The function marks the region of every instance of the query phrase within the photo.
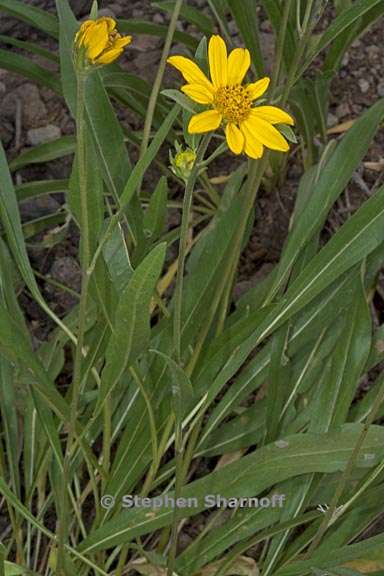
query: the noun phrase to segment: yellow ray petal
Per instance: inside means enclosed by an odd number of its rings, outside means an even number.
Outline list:
[[[239,129],[234,123],[229,123],[226,127],[225,134],[226,132],[226,138],[229,148],[234,154],[239,155],[243,151],[244,147],[244,141],[245,141],[243,133]]]
[[[123,48],[117,48],[115,49],[111,49],[107,51],[106,50],[103,54],[96,58],[95,63],[105,65],[110,63],[117,59],[123,52]]]
[[[188,58],[181,56],[172,56],[168,58],[167,62],[179,70],[187,82],[193,84],[200,84],[213,92],[213,87],[211,83],[199,67],[193,61]]]
[[[188,132],[192,134],[195,133],[202,133],[216,130],[219,126],[222,120],[222,115],[218,111],[214,110],[209,110],[192,116],[192,117],[189,123]]]
[[[244,151],[247,156],[254,159],[258,159],[262,157],[264,151],[264,147],[258,140],[245,122],[243,122],[240,126],[241,131],[244,136]]]
[[[115,29],[116,27],[116,22],[113,18],[109,17],[105,16],[107,17],[102,17],[97,20],[96,22],[100,22],[102,21],[106,23],[108,30],[109,33]]]
[[[255,116],[263,119],[272,124],[276,124],[281,123],[283,124],[294,125],[294,121],[292,117],[288,113],[277,107],[271,106],[260,106],[252,109],[251,114]]]
[[[227,84],[227,71],[228,67],[226,46],[224,41],[219,35],[214,35],[210,38],[208,50],[208,54],[210,73],[211,79],[213,84],[216,88],[226,86]]]
[[[235,48],[230,54],[228,60],[228,84],[231,85],[241,84],[250,66],[251,61],[249,52],[247,49],[239,48]]]
[[[270,78],[266,77],[265,77],[253,83],[249,84],[248,83],[247,90],[249,95],[252,100],[254,100],[262,96],[267,89],[269,85],[270,81]]]
[[[190,98],[196,102],[202,104],[209,104],[213,102],[214,96],[213,92],[209,90],[204,86],[200,84],[187,84],[181,88],[182,93],[183,92]]]
[[[103,21],[101,22],[97,22],[93,28],[89,29],[85,38],[84,42],[87,47],[87,55],[90,60],[96,59],[98,55],[100,55],[107,45],[109,37],[108,32],[108,27],[107,22]]]
[[[115,40],[113,44],[113,49],[119,49],[123,48],[131,43],[132,39],[132,36],[124,36]]]
[[[274,150],[285,151],[289,149],[288,143],[278,130],[272,126],[269,122],[252,114],[250,114],[244,123],[249,131],[265,146]]]
[[[76,43],[80,46],[83,44],[86,37],[87,31],[92,28],[95,24],[96,23],[92,20],[87,20],[82,23],[82,24],[79,30],[76,35],[75,40]]]

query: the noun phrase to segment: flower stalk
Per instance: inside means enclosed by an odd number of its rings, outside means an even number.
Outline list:
[[[179,245],[178,263],[175,293],[174,322],[174,347],[176,360],[181,367],[182,364],[181,335],[182,300],[183,284],[183,280],[188,240],[189,226],[191,215],[192,200],[194,187],[200,170],[200,163],[202,162],[210,140],[210,135],[207,135],[202,138],[196,154],[196,159],[189,176],[186,181],[182,212],[182,218]]]
[[[85,129],[85,89],[87,72],[80,66],[77,72],[76,132],[77,142],[77,154],[78,180],[80,203],[80,221],[81,239],[80,243],[81,255],[81,291],[79,307],[79,318],[77,342],[75,351],[71,397],[71,416],[69,424],[67,444],[63,467],[62,516],[60,520],[57,565],[57,572],[59,576],[65,576],[64,554],[68,531],[68,493],[70,461],[76,442],[76,423],[81,387],[81,368],[84,342],[89,284],[90,277],[87,273],[90,259],[89,232],[87,191],[86,154]]]

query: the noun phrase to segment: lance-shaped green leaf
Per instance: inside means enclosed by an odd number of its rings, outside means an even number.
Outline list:
[[[28,4],[20,0],[0,0],[0,9],[45,32],[54,38],[58,37],[59,28],[57,18],[53,15],[42,9]]]
[[[162,243],[153,249],[136,269],[122,293],[115,314],[115,321],[112,334],[106,352],[106,365],[102,373],[100,394],[96,413],[100,409],[105,400],[119,381],[127,367],[133,363],[140,355],[148,349],[150,337],[150,303],[164,263],[166,244]]]
[[[37,83],[52,90],[61,96],[61,88],[59,80],[57,76],[46,68],[32,61],[30,57],[23,56],[23,55],[0,49],[0,64],[1,68],[14,72],[32,80]]]
[[[30,164],[43,163],[75,153],[76,142],[74,136],[64,136],[53,141],[35,146],[32,148],[26,150],[9,163],[9,167],[11,171],[18,170],[23,167]]]
[[[344,189],[356,168],[359,164],[367,151],[373,137],[384,115],[384,99],[381,99],[364,114],[353,126],[344,137],[324,168],[316,185],[313,189],[312,194],[290,234],[279,265],[277,277],[271,292],[273,295],[283,285],[293,264],[304,246],[323,225],[330,209]]]
[[[256,496],[264,490],[286,479],[312,472],[320,472],[330,474],[344,470],[353,451],[362,428],[360,424],[344,425],[340,431],[320,435],[302,434],[292,436],[266,446],[191,483],[183,488],[181,496],[187,500],[190,505],[179,509],[180,517],[188,517],[199,513],[207,507],[206,496],[219,494],[226,498],[235,498]],[[105,549],[128,542],[132,538],[171,524],[173,516],[173,510],[171,506],[149,508],[137,507],[124,511],[93,532],[79,547],[79,551],[88,553],[98,549]],[[378,426],[371,426],[361,451],[361,455],[356,461],[356,467],[369,467],[378,463],[383,454],[384,430]],[[366,452],[375,456],[370,459],[363,458]]]

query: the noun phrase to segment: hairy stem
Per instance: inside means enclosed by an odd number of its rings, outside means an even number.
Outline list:
[[[80,204],[81,211],[80,216],[81,240],[81,269],[82,269],[80,302],[79,307],[79,318],[77,342],[75,352],[72,387],[71,412],[66,450],[63,467],[63,475],[61,513],[59,532],[58,561],[57,570],[58,576],[65,576],[64,549],[68,536],[69,523],[68,514],[69,503],[68,498],[68,487],[70,483],[69,477],[71,456],[76,434],[76,422],[81,386],[81,369],[86,321],[87,304],[89,283],[89,276],[87,272],[90,259],[89,236],[87,205],[86,145],[85,140],[85,90],[86,76],[84,71],[79,71],[77,78],[77,98],[76,121],[77,151],[78,177]]]
[[[210,139],[210,135],[203,136],[197,152],[196,160],[189,177],[186,183],[183,204],[182,219],[179,244],[178,265],[175,291],[174,322],[174,342],[175,354],[177,362],[181,364],[182,353],[181,348],[181,328],[182,302],[183,280],[187,250],[189,227],[191,212],[192,200],[194,187],[197,179],[201,161],[202,161]]]

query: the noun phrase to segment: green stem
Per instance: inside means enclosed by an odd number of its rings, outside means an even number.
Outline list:
[[[147,149],[149,141],[153,118],[165,70],[167,59],[169,54],[181,8],[182,8],[183,0],[176,0],[174,8],[168,29],[162,54],[148,104],[144,126],[142,140],[140,150],[140,157],[143,157]]]
[[[79,309],[79,319],[77,343],[75,352],[72,387],[71,412],[65,458],[64,457],[62,491],[61,514],[59,533],[58,557],[57,572],[59,576],[65,576],[65,564],[64,560],[65,548],[68,536],[68,491],[71,456],[76,436],[76,422],[81,386],[81,369],[86,322],[89,276],[87,272],[90,260],[87,194],[86,155],[85,130],[85,90],[86,76],[83,71],[79,71],[77,77],[77,101],[76,120],[77,154],[79,190],[81,212],[80,216],[81,236],[81,266],[82,272],[81,291]]]
[[[283,58],[285,43],[286,32],[287,28],[289,15],[292,3],[292,0],[286,0],[284,7],[282,19],[277,40],[276,41],[276,55],[271,82],[271,93],[274,92],[279,80],[281,71],[281,66]]]
[[[203,158],[210,139],[210,135],[206,135],[202,139],[197,152],[196,160],[186,184],[183,205],[178,258],[178,265],[175,292],[174,323],[174,345],[177,362],[181,365],[181,327],[182,303],[183,279],[188,240],[189,226],[190,221],[193,192],[200,168],[200,164]]]
[[[307,46],[313,27],[310,17],[312,13],[314,0],[308,0],[307,2],[306,9],[303,21],[302,33],[300,37],[296,51],[285,82],[282,97],[282,103],[285,104],[291,89],[297,80],[296,76],[297,70],[301,62],[307,48]]]
[[[171,532],[170,541],[170,547],[168,556],[167,571],[167,576],[172,576],[174,571],[177,550],[178,534],[178,512],[177,501],[181,494],[183,484],[184,476],[183,449],[182,428],[181,422],[178,417],[176,420],[175,439],[175,452],[176,470],[175,489],[174,494],[175,502]]]

